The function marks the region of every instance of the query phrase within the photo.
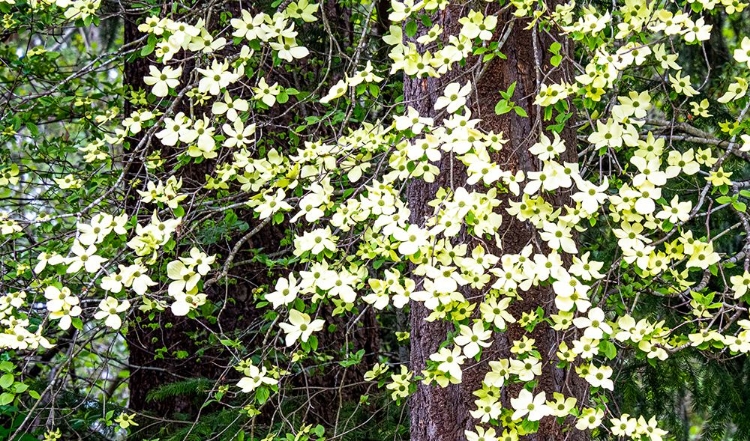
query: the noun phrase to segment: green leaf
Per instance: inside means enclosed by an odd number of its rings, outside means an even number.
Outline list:
[[[545,107],[544,110],[544,120],[547,121],[551,119],[552,117],[553,108],[551,107]]]
[[[405,28],[405,32],[407,36],[411,38],[415,36],[417,32],[417,24],[413,19],[406,24]]]
[[[539,421],[529,421],[528,419],[524,419],[523,423],[521,425],[521,430],[522,428],[524,434],[528,434],[535,433],[538,431],[540,423]]]
[[[143,57],[150,55],[155,49],[156,41],[156,37],[154,34],[150,34],[148,38],[148,41],[146,46],[141,49],[140,55]]]
[[[526,118],[528,115],[526,111],[522,108],[518,106],[515,106],[513,109],[518,116]]]
[[[511,107],[506,100],[500,100],[496,105],[494,110],[496,115],[501,115],[507,113],[511,110]]]
[[[729,196],[722,196],[718,198],[717,197],[716,201],[721,204],[727,204],[732,202],[733,200],[734,199]]]
[[[34,137],[35,135],[35,137],[39,135],[39,131],[38,126],[30,122],[27,122],[26,125],[27,128]]]
[[[313,429],[312,428],[312,433],[319,437],[322,437],[325,433],[325,427],[319,424]]]
[[[359,364],[361,361],[365,353],[365,349],[361,349],[356,353],[352,355],[346,359],[338,363],[343,367],[348,367]]]
[[[4,374],[0,379],[0,386],[4,389],[8,389],[14,382],[14,375],[9,373],[8,374]]]
[[[517,83],[514,81],[509,87],[506,93],[509,99],[513,96]]]
[[[11,393],[5,392],[7,393],[0,394],[0,406],[5,405],[12,403],[15,398],[15,395]]]
[[[257,391],[255,393],[255,399],[258,400],[258,403],[261,404],[265,403],[271,395],[271,390],[266,387],[259,387]]]
[[[179,218],[184,217],[185,213],[185,211],[183,207],[182,206],[178,206],[177,208],[173,210],[173,215],[174,213],[175,218]]]
[[[614,344],[608,341],[601,341],[599,345],[599,349],[601,353],[605,355],[608,359],[613,360],[616,356],[617,352],[616,348]]]

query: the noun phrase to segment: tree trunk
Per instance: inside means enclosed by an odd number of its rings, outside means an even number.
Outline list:
[[[463,85],[470,79],[476,88],[469,102],[473,118],[481,118],[480,129],[501,133],[510,141],[492,159],[513,174],[518,170],[526,172],[540,170],[541,164],[527,149],[538,140],[543,126],[538,107],[532,104],[538,88],[538,77],[551,69],[546,48],[553,42],[552,37],[523,29],[529,23],[516,20],[507,34],[507,39],[501,50],[508,60],[494,59],[485,66],[480,78],[476,78],[477,70],[455,67],[450,77],[404,80],[404,101],[419,111],[421,116],[435,116],[434,103],[448,83],[456,81]],[[574,394],[581,401],[587,391],[586,385],[575,374],[566,379],[566,372],[556,368],[555,353],[561,337],[543,322],[530,334],[516,325],[510,325],[504,333],[495,334],[493,345],[483,351],[480,366],[464,371],[462,383],[444,388],[420,384],[411,399],[411,441],[453,441],[466,439],[464,431],[473,429],[478,423],[468,412],[475,409],[473,391],[480,389],[488,361],[511,357],[510,344],[524,335],[534,338],[544,366],[537,391],[545,391],[550,400],[553,392],[565,391],[566,395]],[[411,369],[418,374],[425,368],[428,357],[437,350],[452,325],[443,321],[425,322],[430,312],[419,302],[411,302]],[[410,185],[408,191],[409,205],[412,209],[412,222],[421,225],[430,214],[426,201],[432,200],[438,188],[464,185],[467,175],[463,164],[445,154],[438,165],[441,171],[435,183],[430,184],[417,180]],[[542,243],[532,225],[520,222],[506,213],[507,202],[498,207],[504,215],[500,233],[503,238],[502,250],[494,249],[486,250],[498,256],[519,253],[526,245]],[[522,295],[525,300],[513,302],[509,311],[516,318],[541,306],[547,315],[555,313],[554,294],[551,288],[533,288]],[[538,434],[525,436],[525,440],[587,440],[588,435],[572,428],[572,424],[562,425],[556,423],[553,417],[546,417],[541,422]],[[500,98],[499,91],[507,90],[514,81],[516,85],[513,101],[527,112],[529,118],[521,118],[513,111],[497,117],[493,109]],[[444,28],[446,36],[457,33],[462,11],[460,7],[448,7],[431,20]],[[576,163],[575,131],[568,129],[562,136],[568,148],[561,160]],[[500,16],[494,41],[502,39],[512,16],[506,12]],[[502,405],[508,408],[510,398],[518,395],[521,386],[504,387]],[[546,78],[547,82],[557,82],[567,74],[563,66]],[[566,201],[568,194],[564,192],[549,202],[560,206]],[[454,243],[467,243],[472,249],[472,239],[463,233]],[[471,58],[465,66],[470,67],[476,60]]]

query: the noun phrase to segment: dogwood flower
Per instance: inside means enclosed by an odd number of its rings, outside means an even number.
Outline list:
[[[577,340],[573,340],[573,347],[572,352],[576,355],[583,359],[590,359],[597,355],[599,351],[598,347],[599,343],[599,340],[584,336]]]
[[[325,321],[321,319],[311,320],[311,317],[307,314],[291,309],[289,312],[289,323],[280,323],[279,326],[283,329],[286,334],[285,340],[286,346],[292,346],[299,338],[303,342],[307,342],[313,332],[322,330],[325,323]]]
[[[733,172],[727,172],[723,170],[723,167],[721,167],[717,170],[709,172],[709,176],[705,179],[709,182],[714,186],[718,187],[724,185],[731,185],[731,181],[730,178]]]
[[[95,254],[97,250],[96,245],[91,245],[86,248],[83,247],[79,241],[75,241],[70,251],[75,255],[66,259],[66,263],[68,264],[67,272],[68,274],[75,273],[84,268],[87,272],[92,273],[96,272],[101,268],[101,264],[107,261],[107,259]]]
[[[115,424],[116,422],[120,428],[125,429],[132,426],[139,426],[139,424],[135,422],[136,415],[135,413],[131,414],[121,413],[114,419]]]
[[[408,228],[405,229],[401,228],[396,229],[393,234],[394,238],[400,242],[398,249],[399,253],[404,256],[412,255],[418,252],[420,248],[428,245],[428,241],[430,236],[429,232],[414,224],[410,224]]]
[[[259,81],[257,87],[253,87],[254,97],[255,100],[263,102],[266,106],[271,107],[276,103],[277,97],[281,91],[277,82],[270,87],[263,76]]]
[[[192,120],[181,111],[172,118],[164,118],[164,129],[156,133],[156,137],[160,139],[161,143],[166,146],[172,146],[176,145],[178,141],[186,139],[194,139],[193,131],[190,128],[192,124]]]
[[[158,97],[166,97],[169,93],[169,89],[178,87],[180,83],[179,79],[182,74],[182,66],[175,69],[169,66],[165,66],[163,70],[159,71],[154,65],[149,66],[150,75],[144,76],[144,82],[146,85],[153,86],[152,91],[153,94]]]
[[[473,10],[469,12],[468,16],[459,19],[459,23],[463,24],[460,34],[467,37],[469,39],[479,38],[481,40],[491,40],[493,33],[491,32],[495,29],[497,22],[497,15],[491,15],[485,16],[480,12]]]
[[[547,242],[547,244],[551,249],[556,250],[561,248],[566,252],[572,254],[577,254],[577,248],[572,238],[571,228],[560,223],[544,222],[543,225],[543,230],[540,234],[540,237]]]
[[[299,0],[288,5],[284,13],[291,18],[299,18],[306,22],[313,22],[318,19],[314,16],[319,6],[319,4],[311,3],[307,0]]]
[[[421,117],[417,110],[410,106],[407,108],[407,114],[398,116],[395,119],[395,125],[397,130],[403,131],[409,129],[411,129],[414,134],[420,134],[425,126],[431,127],[434,123],[433,118]]]
[[[324,104],[329,102],[344,95],[348,89],[345,80],[339,80],[335,85],[331,87],[328,93],[320,99],[320,102]]]
[[[488,395],[479,398],[474,402],[478,409],[469,412],[472,417],[484,423],[488,422],[492,419],[497,419],[500,415],[502,411],[502,405],[498,397]]]
[[[535,154],[541,161],[549,161],[556,158],[565,151],[566,147],[564,141],[560,138],[559,134],[555,132],[553,135],[554,140],[550,140],[544,133],[541,134],[540,141],[536,143],[529,148],[530,153]]]
[[[455,113],[460,108],[466,104],[466,96],[468,96],[472,88],[471,82],[469,81],[463,87],[458,83],[450,83],[445,89],[443,95],[438,98],[434,106],[435,110],[439,110],[445,108],[448,113]]]
[[[58,326],[64,330],[68,330],[72,322],[72,318],[80,315],[82,311],[79,305],[80,301],[78,297],[72,294],[69,288],[65,287],[61,289],[54,286],[49,286],[45,288],[45,296],[48,300],[46,305],[47,309],[50,313],[50,318],[54,320],[60,319]]]
[[[233,125],[225,124],[222,126],[222,130],[226,133],[227,137],[223,143],[223,146],[228,147],[243,147],[254,142],[253,136],[256,129],[255,123],[245,126],[242,120],[238,119],[234,121]]]
[[[569,269],[570,273],[577,276],[585,281],[590,281],[594,279],[600,279],[605,276],[599,272],[603,266],[603,262],[594,261],[590,260],[590,252],[587,252],[580,257],[574,255],[572,259],[572,264]]]
[[[466,357],[472,358],[480,352],[482,348],[488,348],[491,344],[490,339],[493,331],[484,329],[483,321],[476,321],[471,329],[470,327],[463,325],[459,325],[460,335],[454,338],[456,344],[463,347],[463,351]]]
[[[142,129],[142,124],[154,118],[155,115],[149,110],[141,110],[139,111],[135,111],[127,118],[123,120],[122,125],[128,129],[131,134],[135,134],[139,133]]]
[[[495,387],[499,388],[503,386],[505,382],[510,376],[510,365],[508,359],[502,359],[498,361],[490,361],[489,364],[491,370],[485,374],[485,377],[483,381],[484,384],[490,387]]]
[[[82,187],[83,181],[77,178],[71,174],[66,175],[60,178],[54,178],[54,180],[58,186],[62,189],[76,189]]]
[[[258,387],[264,384],[273,385],[278,384],[278,380],[267,375],[267,371],[265,367],[259,368],[250,362],[243,371],[243,377],[238,381],[237,386],[245,393],[250,393]]]
[[[551,414],[551,410],[546,403],[546,395],[544,391],[535,396],[526,389],[521,389],[517,398],[511,398],[511,405],[515,410],[512,417],[515,420],[525,417],[530,421],[539,421],[544,417]]]
[[[265,299],[272,303],[272,307],[275,309],[282,305],[286,305],[292,302],[296,299],[300,289],[294,276],[294,274],[290,274],[288,279],[283,277],[279,278],[275,286],[275,291],[266,295]]]
[[[499,302],[496,298],[490,297],[480,304],[480,309],[483,321],[494,324],[498,329],[503,330],[506,328],[506,322],[511,323],[515,323],[515,319],[507,310],[508,307],[512,299],[509,297],[504,297]]]
[[[746,294],[750,285],[750,273],[744,272],[743,274],[730,277],[731,288],[734,293],[734,298],[738,299]]]
[[[526,382],[531,381],[536,377],[542,375],[542,366],[539,359],[533,357],[529,357],[522,360],[511,359],[510,362],[509,372],[518,376],[519,380]]]
[[[579,430],[586,430],[595,428],[599,426],[604,416],[604,411],[600,409],[590,408],[584,408],[579,417],[576,423],[575,427]]]
[[[142,264],[138,262],[126,267],[122,265],[118,266],[122,275],[123,280],[122,282],[123,286],[132,288],[134,292],[140,295],[144,295],[149,288],[158,284],[153,281],[147,273],[147,268]]]
[[[561,393],[555,392],[554,391],[553,396],[554,401],[547,401],[546,403],[550,410],[550,414],[556,417],[567,417],[570,413],[570,412],[575,406],[578,400],[574,397],[567,397]]]
[[[187,293],[181,292],[173,294],[174,302],[170,305],[170,309],[175,316],[185,316],[191,311],[206,303],[208,297],[203,293],[198,293],[197,288]]]
[[[99,307],[100,310],[94,314],[94,318],[98,320],[106,318],[105,323],[106,326],[116,330],[121,327],[122,323],[119,313],[126,311],[130,308],[130,303],[127,299],[120,303],[116,298],[109,296],[100,302]]]
[[[636,429],[636,433],[642,434],[648,437],[652,441],[663,441],[663,436],[668,434],[668,432],[664,430],[657,427],[658,423],[655,417],[651,417],[647,423],[643,416],[640,416],[638,420],[638,424]]]
[[[454,379],[460,382],[462,378],[462,371],[461,366],[464,362],[466,357],[462,355],[461,356],[462,350],[459,346],[454,346],[453,350],[446,348],[442,348],[436,353],[430,354],[430,360],[440,363],[437,368],[440,372],[450,375]]]
[[[497,441],[496,432],[494,428],[489,428],[485,431],[483,427],[479,426],[475,426],[475,431],[466,430],[464,431],[467,441]]]
[[[674,225],[678,222],[686,222],[690,217],[690,212],[693,204],[690,201],[680,202],[679,198],[676,194],[672,199],[669,206],[663,205],[662,204],[663,210],[657,214],[655,218],[667,220]]]
[[[581,202],[581,208],[588,214],[593,214],[597,212],[599,208],[608,198],[606,192],[608,189],[608,181],[605,177],[601,185],[596,185],[586,180],[581,179],[577,180],[576,185],[579,191],[572,195],[572,199],[577,202]]]
[[[249,109],[249,105],[247,101],[239,98],[233,99],[228,92],[224,92],[224,101],[215,101],[212,107],[212,113],[215,115],[221,115],[226,114],[227,119],[232,122],[236,120],[241,112],[245,112]]]
[[[309,54],[309,50],[303,46],[299,46],[294,38],[288,38],[284,37],[275,42],[270,42],[270,47],[277,52],[278,58],[292,63],[296,59],[306,58]]]
[[[588,372],[584,378],[592,387],[600,387],[609,390],[614,390],[614,383],[610,378],[612,375],[613,371],[611,367],[604,365],[598,367],[592,364],[593,365],[589,365]]]
[[[573,324],[580,329],[584,329],[584,336],[594,339],[601,339],[604,333],[611,334],[612,330],[611,326],[605,322],[605,316],[603,310],[600,308],[596,307],[589,310],[587,317],[578,317],[573,320]]]
[[[400,373],[395,373],[391,374],[391,383],[386,385],[386,389],[391,390],[391,398],[395,400],[409,396],[409,383],[413,375],[413,372],[409,372],[407,367],[404,365],[400,365]]]
[[[266,34],[262,26],[267,16],[265,13],[260,13],[253,16],[246,10],[241,11],[242,19],[231,19],[230,24],[235,30],[232,35],[240,38],[244,38],[250,41],[258,39],[263,40]]]
[[[420,1],[416,3],[414,0],[404,0],[404,2],[394,1],[391,2],[392,12],[389,14],[388,19],[393,22],[399,22],[407,18],[412,14],[420,10],[424,7],[424,2]]]
[[[612,418],[610,422],[612,426],[611,428],[613,435],[620,436],[625,436],[629,437],[633,435],[636,429],[637,425],[637,419],[633,418],[630,418],[630,415],[626,413],[621,415],[620,418]]]
[[[200,279],[200,275],[192,269],[188,267],[181,261],[178,260],[168,263],[167,268],[167,274],[170,279],[173,280],[168,287],[168,291],[170,295],[174,296],[180,293],[193,290],[196,286]]]
[[[750,38],[745,36],[740,43],[740,47],[735,49],[733,53],[733,56],[736,61],[740,63],[747,63],[750,59]]]
[[[299,236],[295,237],[294,242],[295,249],[294,254],[300,257],[305,251],[310,251],[314,256],[326,250],[332,252],[336,252],[336,243],[337,237],[332,235],[330,227],[326,227],[325,229],[320,228],[315,230],[306,232],[300,238]]]
[[[692,87],[691,83],[690,74],[682,78],[680,70],[674,76],[670,74],[669,77],[670,82],[674,90],[678,93],[683,95],[687,97],[691,97],[696,95],[699,93]]]

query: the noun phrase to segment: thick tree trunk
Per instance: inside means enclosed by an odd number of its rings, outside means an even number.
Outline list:
[[[477,80],[477,70],[469,71],[455,68],[450,78],[405,80],[404,89],[405,102],[417,109],[424,116],[434,116],[433,105],[445,85],[456,80],[462,84],[471,79],[477,91],[471,95],[470,106],[473,118],[481,118],[480,128],[487,131],[502,132],[509,141],[493,159],[506,170],[536,171],[542,166],[527,149],[537,141],[543,126],[533,102],[537,89],[537,79],[550,69],[545,49],[552,43],[552,38],[523,29],[528,23],[515,22],[502,49],[508,60],[493,59]],[[518,326],[510,326],[505,333],[496,334],[494,345],[484,351],[480,365],[464,371],[462,383],[444,388],[420,384],[411,401],[411,441],[453,441],[466,439],[463,431],[474,428],[477,423],[468,412],[475,409],[473,391],[479,389],[487,369],[487,361],[510,357],[510,343],[527,333]],[[555,353],[559,342],[555,331],[541,323],[529,337],[535,339],[537,348],[543,357],[543,370],[538,389],[545,391],[550,400],[553,392],[565,391],[568,396],[572,393],[582,399],[587,389],[581,382],[566,377],[566,373],[556,367]],[[425,368],[427,359],[444,339],[452,325],[439,321],[429,323],[424,320],[431,313],[420,303],[412,302],[411,317],[411,368],[418,373]],[[409,204],[412,209],[412,222],[422,225],[430,213],[426,201],[432,200],[438,188],[465,185],[466,171],[460,162],[445,155],[440,162],[441,175],[433,185],[416,180],[408,189]],[[519,222],[505,213],[506,203],[497,208],[504,213],[501,234],[503,238],[502,250],[487,250],[496,255],[519,253],[528,243],[539,244],[534,226]],[[510,312],[519,318],[522,311],[532,311],[541,306],[547,314],[554,313],[554,294],[550,288],[535,288],[523,294],[524,301],[514,303]],[[588,440],[587,434],[557,424],[552,417],[543,418],[538,434],[526,436],[526,440]],[[505,90],[516,81],[514,102],[526,110],[529,118],[522,118],[511,112],[501,116],[495,115],[494,106],[500,98],[499,91]],[[432,19],[445,29],[447,35],[458,30],[461,8],[449,8]],[[576,162],[575,133],[571,129],[562,135],[569,147],[562,160]],[[503,405],[507,407],[510,398],[517,396],[520,388],[510,386],[503,391]],[[510,16],[500,16],[495,39],[499,41]],[[558,68],[546,81],[558,81],[567,72]],[[563,193],[551,202],[561,205],[569,195]],[[471,239],[464,235],[455,242],[471,244]]]

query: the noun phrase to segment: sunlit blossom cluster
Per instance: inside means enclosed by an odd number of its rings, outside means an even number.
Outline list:
[[[729,153],[750,151],[750,134],[741,134],[725,145],[678,148],[665,138],[657,94],[672,95],[691,104],[691,118],[708,118],[712,109],[699,81],[684,72],[667,40],[690,45],[709,40],[712,27],[696,12],[656,10],[653,2],[630,0],[609,11],[570,2],[550,11],[531,1],[512,0],[514,15],[553,24],[572,41],[596,42],[590,57],[569,82],[545,80],[533,96],[534,105],[559,111],[574,97],[596,105],[608,96],[612,103],[585,121],[576,147],[557,130],[539,131],[525,148],[539,165],[534,171],[510,170],[496,159],[509,142],[508,135],[481,129],[481,120],[472,111],[476,83],[467,77],[445,82],[429,116],[408,103],[375,123],[343,128],[335,138],[306,137],[294,151],[264,144],[264,119],[253,117],[280,108],[302,92],[250,71],[248,61],[262,52],[279,65],[293,65],[311,54],[298,40],[301,25],[317,21],[319,5],[301,0],[272,15],[242,11],[223,35],[213,35],[201,19],[190,23],[152,16],[138,27],[150,40],[155,61],[143,79],[149,95],[104,138],[85,141],[78,149],[87,164],[110,161],[109,150],[137,135],[155,139],[185,164],[213,161],[198,195],[182,188],[186,183],[174,173],[146,173],[129,183],[151,216],[98,212],[77,216],[68,239],[57,242],[55,252],[38,252],[32,271],[40,281],[35,292],[13,291],[0,296],[0,348],[27,352],[51,346],[44,333],[52,327],[67,330],[90,318],[113,330],[122,330],[133,307],[143,312],[168,310],[175,316],[197,315],[209,301],[204,284],[228,276],[221,259],[192,245],[184,255],[171,256],[184,228],[190,228],[185,213],[207,196],[237,191],[238,206],[252,210],[259,222],[294,225],[286,245],[298,266],[260,288],[258,299],[276,315],[272,328],[280,348],[310,348],[327,325],[318,305],[331,301],[338,316],[360,306],[382,311],[401,309],[417,301],[429,310],[428,321],[447,320],[454,328],[421,371],[378,363],[365,376],[366,380],[386,379],[385,388],[395,401],[407,398],[418,380],[438,388],[461,383],[465,372],[507,327],[548,326],[567,335],[553,354],[542,354],[529,336],[509,341],[511,357],[491,359],[473,404],[476,429],[465,432],[468,440],[517,439],[522,423],[572,416],[579,431],[605,426],[616,436],[661,440],[666,434],[652,416],[615,415],[599,401],[583,402],[558,391],[550,396],[537,385],[544,362],[558,363],[587,383],[594,398],[615,389],[614,369],[607,364],[621,350],[634,350],[648,360],[664,360],[682,347],[723,348],[734,354],[750,352],[750,320],[714,327],[712,319],[736,310],[748,293],[750,274],[746,269],[726,278],[724,293],[708,291],[700,277],[717,274],[724,261],[712,238],[682,227],[694,219],[703,201],[670,191],[672,181],[698,174],[707,194],[721,194],[717,201],[745,213],[729,194],[735,171],[723,167]],[[382,39],[389,47],[390,71],[365,60],[326,89],[309,93],[326,110],[379,86],[389,74],[438,79],[498,38],[498,16],[467,9],[455,36],[432,24],[418,36],[404,34],[408,22],[421,14],[446,9],[447,0],[393,1],[388,17],[392,24]],[[607,222],[617,249],[617,267],[653,284],[660,295],[687,298],[693,326],[670,328],[663,320],[607,310],[608,268],[589,251],[580,249],[577,235],[598,222]],[[426,206],[427,217],[414,220],[403,189],[413,180],[436,183],[444,157],[463,165],[468,179],[439,189]],[[283,387],[283,371],[270,360],[243,361],[236,366],[242,377],[235,385],[244,393]],[[590,154],[627,156],[614,179],[563,159],[565,152],[577,147]],[[665,90],[621,90],[614,87],[627,70],[652,65]],[[513,220],[534,229],[538,241],[515,253],[503,251],[504,226]],[[552,313],[511,314],[512,305],[539,288],[554,292]],[[56,2],[68,18],[84,18],[96,12],[98,1]],[[747,95],[747,79],[733,76],[717,101],[729,105]],[[0,235],[19,235],[29,223],[0,212]],[[88,184],[82,177],[66,173],[52,179],[60,191],[72,192]],[[14,165],[0,169],[0,187],[16,187],[24,172]],[[744,10],[744,2],[697,0],[703,9],[723,8],[729,14]],[[742,37],[731,53],[735,62],[750,64],[750,38]],[[29,297],[43,298],[46,322],[31,325]],[[201,111],[155,106],[185,97]],[[511,383],[523,386],[503,406],[502,389]],[[194,72],[187,72],[181,60],[188,55],[198,59]],[[647,32],[659,41],[646,43],[631,37]],[[568,193],[567,203],[554,205],[553,196]],[[235,56],[223,56],[222,48],[236,46]],[[483,244],[466,245],[465,233]],[[154,155],[149,171],[157,170],[160,159]],[[94,300],[86,318],[84,301]]]

